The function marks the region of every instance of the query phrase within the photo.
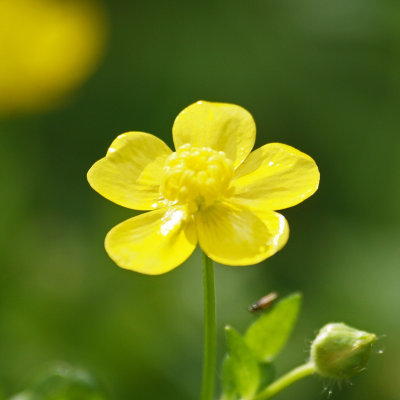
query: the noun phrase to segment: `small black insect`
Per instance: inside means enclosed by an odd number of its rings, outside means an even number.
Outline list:
[[[271,292],[265,296],[260,299],[249,307],[248,310],[250,312],[257,312],[269,308],[274,301],[278,296],[279,295],[275,292]]]

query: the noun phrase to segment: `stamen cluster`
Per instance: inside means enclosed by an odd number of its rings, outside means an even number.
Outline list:
[[[161,192],[165,198],[173,203],[180,204],[186,204],[197,209],[208,206],[227,195],[233,174],[233,166],[232,161],[227,158],[224,152],[211,149],[207,147],[196,147],[189,144],[185,144],[172,154],[168,158],[164,167],[161,188]]]

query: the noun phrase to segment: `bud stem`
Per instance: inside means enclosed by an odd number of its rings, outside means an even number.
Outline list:
[[[265,400],[269,399],[287,387],[291,385],[295,382],[316,372],[314,364],[311,361],[292,370],[275,381],[268,386],[253,398],[253,400]]]

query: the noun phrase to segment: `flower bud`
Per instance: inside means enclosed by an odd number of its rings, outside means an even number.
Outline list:
[[[370,355],[372,345],[377,337],[373,334],[352,328],[342,323],[330,323],[321,328],[311,347],[311,359],[315,366],[317,373],[324,377],[340,379],[348,378],[358,373],[363,370],[367,363]]]

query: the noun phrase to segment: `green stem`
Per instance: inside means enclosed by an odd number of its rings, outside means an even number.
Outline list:
[[[292,370],[275,381],[268,386],[262,391],[257,395],[255,396],[253,400],[265,400],[269,399],[281,391],[295,382],[305,377],[315,373],[315,366],[311,361]]]
[[[205,336],[204,345],[204,359],[203,370],[202,389],[201,400],[212,400],[214,395],[214,383],[216,363],[216,329],[215,306],[214,272],[213,271],[213,262],[203,252],[204,305]]]

